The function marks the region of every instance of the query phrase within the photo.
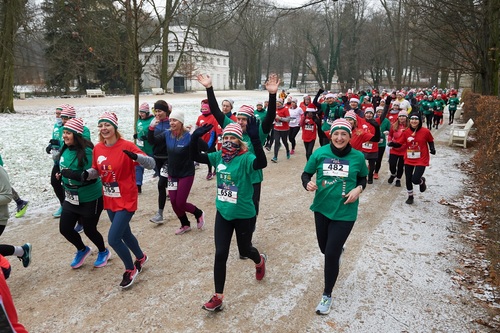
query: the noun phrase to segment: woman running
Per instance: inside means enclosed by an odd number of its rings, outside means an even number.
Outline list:
[[[215,247],[214,277],[215,287],[215,293],[208,302],[204,304],[202,308],[208,311],[219,311],[223,309],[223,295],[226,276],[226,265],[229,253],[232,235],[235,231],[240,255],[250,258],[255,264],[257,280],[262,280],[265,275],[265,265],[267,257],[252,246],[252,236],[255,224],[256,212],[252,197],[253,191],[253,175],[256,171],[266,167],[267,162],[259,134],[259,127],[254,117],[250,117],[246,125],[246,133],[250,138],[254,153],[249,153],[247,145],[243,140],[243,131],[240,125],[236,123],[227,124],[223,131],[223,145],[221,151],[201,155],[197,142],[200,137],[211,129],[211,125],[200,127],[193,134],[193,139],[190,144],[190,149],[194,159],[202,163],[210,163],[215,166],[217,183],[215,229],[214,233]]]
[[[310,208],[314,213],[317,239],[321,252],[325,255],[324,272],[324,288],[322,297],[316,309],[317,314],[325,315],[329,313],[332,302],[332,291],[337,279],[339,271],[339,261],[344,244],[352,229],[358,213],[359,196],[365,187],[368,171],[363,153],[353,149],[350,144],[352,131],[351,124],[345,119],[338,119],[333,122],[330,132],[330,144],[321,147],[314,151],[307,163],[301,177],[304,188],[308,191],[315,191],[314,201]],[[316,181],[311,179],[316,173]]]
[[[60,232],[77,250],[75,257],[69,266],[75,269],[80,268],[92,251],[90,247],[84,244],[80,235],[74,228],[77,221],[82,225],[85,235],[95,244],[99,251],[93,267],[105,267],[112,253],[105,247],[103,236],[96,228],[103,208],[102,185],[100,178],[88,181],[82,181],[82,173],[92,166],[92,153],[94,145],[82,136],[83,130],[83,120],[79,118],[71,118],[64,124],[62,137],[64,142],[59,160],[60,172],[57,176],[62,179],[62,183],[66,194],[59,225]]]
[[[133,143],[123,139],[118,129],[118,119],[114,113],[105,112],[98,120],[99,142],[94,148],[92,163],[92,167],[83,173],[83,181],[94,179],[100,176],[103,186],[104,206],[112,223],[108,233],[108,243],[124,263],[125,271],[120,286],[123,289],[130,287],[148,259],[147,255],[143,252],[136,237],[132,233],[130,226],[131,219],[137,209],[138,199],[138,191],[135,178],[135,165],[138,163],[147,169],[153,169],[155,165],[154,159],[143,152]],[[133,262],[130,250],[137,259]]]

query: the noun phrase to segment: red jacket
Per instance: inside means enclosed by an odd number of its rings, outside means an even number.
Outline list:
[[[18,322],[18,317],[17,313],[10,291],[6,281],[2,270],[0,268],[0,297],[6,312],[9,320],[13,328],[16,333],[29,333],[22,324]],[[1,257],[4,259],[6,258]]]

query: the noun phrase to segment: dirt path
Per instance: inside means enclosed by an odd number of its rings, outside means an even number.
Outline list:
[[[334,305],[330,315],[320,317],[313,312],[322,292],[323,270],[322,257],[317,246],[312,213],[309,209],[313,196],[302,188],[299,178],[305,163],[304,147],[298,143],[295,155],[288,161],[280,151],[280,162],[266,167],[261,200],[261,210],[254,239],[255,247],[269,255],[266,278],[260,282],[255,280],[253,262],[239,259],[234,238],[228,263],[228,273],[225,292],[226,310],[213,315],[200,309],[213,292],[212,270],[214,253],[213,233],[215,182],[205,180],[206,165],[198,169],[190,201],[205,211],[207,223],[203,231],[195,230],[179,237],[173,234],[179,224],[167,202],[167,223],[159,226],[147,222],[156,210],[156,183],[151,180],[144,185],[137,213],[133,219],[132,228],[150,259],[131,290],[123,291],[118,287],[123,271],[121,261],[115,256],[106,268],[94,269],[91,265],[96,255],[95,249],[82,268],[73,271],[69,266],[74,250],[59,233],[57,220],[53,219],[50,211],[31,211],[23,222],[11,225],[1,238],[4,243],[21,244],[29,240],[33,245],[33,264],[26,269],[12,259],[13,271],[9,282],[22,323],[32,332],[255,332],[259,331],[278,332],[452,332],[481,331],[482,327],[472,321],[485,313],[473,304],[472,297],[452,282],[451,276],[456,264],[454,253],[459,246],[446,228],[455,222],[448,215],[448,208],[437,203],[441,197],[451,197],[459,193],[446,191],[448,183],[463,181],[463,176],[453,166],[459,154],[439,143],[436,161],[453,158],[447,170],[431,166],[426,173],[430,185],[426,194],[416,194],[416,203],[412,206],[404,205],[405,190],[388,185],[386,164],[381,172],[382,177],[362,194],[359,218],[348,241],[338,282],[334,290]],[[98,227],[105,236],[110,224],[104,213]]]

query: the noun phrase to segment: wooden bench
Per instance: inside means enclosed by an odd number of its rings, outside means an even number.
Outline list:
[[[455,124],[451,125],[449,140],[449,145],[455,145],[460,146],[466,149],[468,135],[474,123],[473,119],[469,119],[466,124]]]
[[[105,97],[105,92],[100,89],[87,89],[86,92],[86,96],[89,97]]]
[[[164,90],[161,88],[152,88],[152,93],[155,95],[160,95],[164,94]]]

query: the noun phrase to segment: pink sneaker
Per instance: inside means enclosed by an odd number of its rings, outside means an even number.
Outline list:
[[[264,278],[265,274],[266,267],[265,267],[267,259],[267,257],[265,254],[261,253],[261,261],[259,264],[255,265],[256,271],[256,278],[257,280],[261,280]]]
[[[177,230],[175,231],[175,235],[181,235],[189,231],[191,231],[191,227],[189,226],[182,226]]]
[[[204,216],[205,218],[205,215],[203,211],[202,210],[202,215],[198,218],[197,219],[197,228],[201,230],[203,227],[205,223]]]
[[[209,311],[221,311],[223,308],[223,295],[220,295],[214,294],[210,300],[202,306],[202,309]]]
[[[290,153],[292,154],[290,155],[294,155],[295,151],[292,149]]]

